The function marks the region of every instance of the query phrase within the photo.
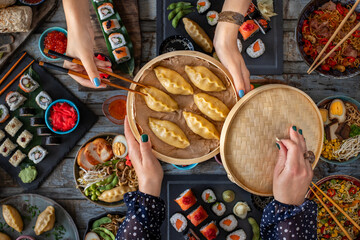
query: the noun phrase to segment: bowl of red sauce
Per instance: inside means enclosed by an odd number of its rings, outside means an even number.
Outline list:
[[[52,50],[61,54],[65,54],[66,53],[67,43],[67,32],[65,29],[58,27],[53,27],[44,31],[41,35],[39,39],[39,49],[41,53],[46,59],[51,60],[60,60],[57,57],[44,53],[44,48],[46,48]]]
[[[125,118],[126,114],[126,106],[127,96],[125,95],[117,95],[105,100],[105,101],[102,106],[103,113],[109,120],[115,124],[119,125],[123,125],[124,123]]]
[[[47,109],[45,113],[45,122],[48,128],[53,132],[57,134],[66,134],[70,133],[76,129],[78,125],[80,120],[80,116],[79,111],[75,104],[68,100],[64,99],[60,99],[51,103]]]
[[[35,6],[40,4],[44,2],[46,0],[19,0],[19,2],[25,5],[31,6]]]

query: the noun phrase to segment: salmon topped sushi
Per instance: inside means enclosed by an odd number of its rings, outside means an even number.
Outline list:
[[[180,195],[176,200],[175,198],[175,202],[180,206],[183,211],[185,211],[192,207],[197,201],[197,200],[193,193],[191,189],[187,189],[182,193]]]
[[[212,240],[216,238],[219,233],[219,231],[214,221],[211,222],[200,229],[200,231],[204,237],[208,240]]]
[[[259,31],[259,27],[255,22],[254,20],[247,20],[240,26],[239,31],[241,34],[244,41],[251,37],[252,36],[257,32]]]
[[[122,63],[127,61],[131,59],[131,56],[129,50],[126,46],[124,46],[119,48],[118,48],[112,51],[112,52],[117,63]]]
[[[170,218],[170,222],[177,232],[182,232],[186,229],[187,225],[187,221],[185,217],[181,214],[180,213],[176,213]]]
[[[104,21],[102,24],[102,25],[104,32],[108,34],[120,28],[120,25],[117,19],[109,19],[111,20]]]
[[[104,3],[98,7],[98,13],[101,21],[102,20],[103,20],[113,15],[114,13],[113,5],[110,3]]]
[[[202,223],[208,216],[208,214],[204,208],[200,205],[199,207],[190,213],[187,217],[195,227]]]

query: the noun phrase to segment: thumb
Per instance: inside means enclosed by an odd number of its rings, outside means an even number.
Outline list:
[[[86,55],[88,56],[82,57],[81,56],[81,60],[88,75],[91,81],[94,85],[96,87],[105,87],[105,85],[100,83],[102,82],[101,81],[100,76],[95,63],[93,56],[89,54]]]
[[[152,151],[152,145],[148,135],[146,134],[142,134],[144,135],[141,135],[140,149],[142,157],[143,162],[145,162],[150,161],[153,157],[154,155]]]
[[[285,165],[287,157],[287,149],[284,144],[280,141],[281,142],[277,142],[278,146],[280,147],[279,151],[278,160],[275,166],[274,173],[274,177],[280,175],[283,170],[285,167]]]

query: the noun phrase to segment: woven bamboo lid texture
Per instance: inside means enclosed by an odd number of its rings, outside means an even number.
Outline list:
[[[273,172],[278,156],[278,150],[276,146],[276,137],[281,138],[289,138],[289,128],[294,125],[303,130],[308,149],[314,152],[316,158],[312,168],[315,167],[319,159],[321,153],[324,135],[321,116],[317,107],[310,97],[303,92],[295,88],[284,85],[277,84],[273,84],[257,88],[246,95],[233,107],[226,120],[221,134],[220,151],[222,160],[229,179],[244,189],[252,193],[263,196],[272,196],[272,188]]]

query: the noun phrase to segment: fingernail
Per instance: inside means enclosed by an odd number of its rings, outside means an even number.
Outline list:
[[[239,94],[238,92],[240,98],[242,98],[244,95],[244,90],[239,90]]]
[[[93,79],[93,84],[97,87],[101,86],[100,85],[100,82],[99,77],[98,79],[97,77]]]
[[[141,138],[142,142],[145,142],[143,143],[148,142],[148,135],[147,134],[143,134],[142,136],[141,134]]]
[[[280,146],[277,142],[276,145],[277,147],[280,151]]]
[[[296,126],[292,126],[292,128],[294,131],[298,131],[297,130]]]
[[[302,136],[302,129],[299,129],[299,132]]]

